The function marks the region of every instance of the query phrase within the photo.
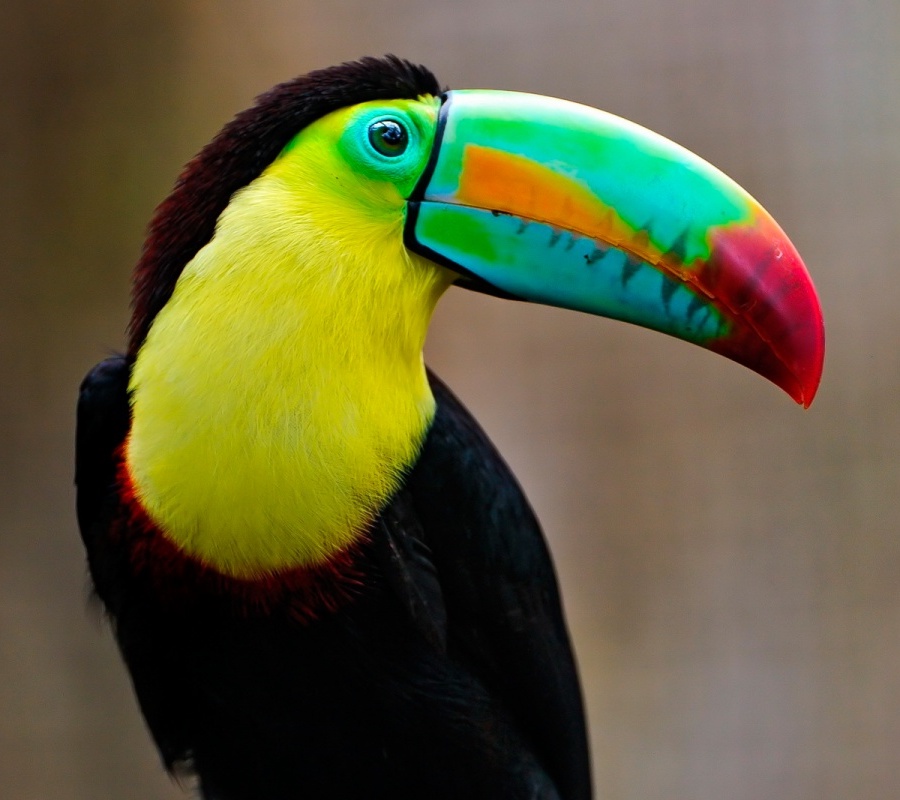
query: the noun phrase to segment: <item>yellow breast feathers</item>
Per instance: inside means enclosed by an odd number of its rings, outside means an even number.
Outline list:
[[[168,303],[157,316],[136,359],[132,378],[133,424],[125,455],[138,495],[151,518],[178,547],[215,569],[234,577],[255,577],[285,568],[318,565],[356,540],[398,487],[404,471],[414,462],[435,410],[422,359],[422,348],[433,308],[453,276],[406,251],[402,244],[403,198],[392,184],[371,182],[349,173],[320,131],[301,141],[309,129],[255,181],[236,194],[220,218],[214,237],[185,268]],[[335,130],[344,123],[335,113]]]

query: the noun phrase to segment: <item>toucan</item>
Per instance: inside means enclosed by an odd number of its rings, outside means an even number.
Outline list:
[[[536,518],[507,466],[467,410],[423,363],[423,344],[435,304],[450,285],[630,321],[700,345],[756,370],[808,407],[819,383],[824,349],[822,314],[809,274],[787,236],[754,199],[702,159],[640,126],[577,103],[506,91],[444,90],[426,68],[392,56],[364,59],[311,73],[277,86],[232,120],[184,169],[174,189],[156,210],[135,272],[128,349],[95,365],[79,389],[76,437],[77,514],[94,590],[107,612],[143,715],[166,768],[189,771],[206,800],[400,799],[585,800],[592,792],[582,697],[551,558]]]

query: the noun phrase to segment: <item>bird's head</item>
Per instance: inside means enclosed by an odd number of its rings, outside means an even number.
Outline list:
[[[494,91],[441,91],[428,70],[390,57],[365,60],[314,73],[275,88],[233,121],[187,168],[174,192],[158,211],[137,273],[130,353],[136,354],[157,314],[171,296],[183,268],[211,239],[233,199],[265,178],[269,186],[252,200],[258,217],[272,224],[258,235],[287,249],[296,236],[313,237],[335,265],[348,253],[372,266],[348,283],[354,292],[434,271],[437,276],[422,293],[431,302],[450,282],[507,297],[564,307],[636,323],[695,343],[740,362],[769,379],[808,407],[821,376],[824,348],[822,316],[815,291],[797,251],[769,214],[742,188],[697,156],[640,126],[583,105],[533,95]]]

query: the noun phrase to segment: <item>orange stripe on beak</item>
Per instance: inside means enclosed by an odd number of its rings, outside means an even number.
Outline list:
[[[558,174],[526,157],[475,144],[468,144],[465,149],[457,199],[461,204],[503,212],[577,233],[625,251],[637,259],[683,276],[683,269],[673,269],[672,260],[650,242],[646,232],[637,230],[577,180]]]

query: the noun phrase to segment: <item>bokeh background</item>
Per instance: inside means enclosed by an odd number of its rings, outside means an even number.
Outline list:
[[[527,90],[574,99],[629,117],[684,144],[731,174],[770,209],[803,253],[820,290],[828,329],[827,363],[820,397],[807,413],[754,374],[696,348],[621,324],[453,291],[440,307],[429,342],[428,359],[476,413],[520,477],[544,523],[558,566],[589,705],[597,794],[606,800],[888,800],[900,796],[900,457],[899,246],[900,236],[900,5],[894,0],[556,0],[397,0],[126,2],[119,0],[5,0],[0,6],[0,470],[0,797],[33,800],[181,798],[184,791],[162,774],[101,615],[88,605],[83,557],[74,522],[71,479],[74,397],[88,366],[123,344],[131,267],[138,254],[146,221],[184,162],[259,91],[296,74],[362,55],[394,52],[430,65],[450,86]]]

